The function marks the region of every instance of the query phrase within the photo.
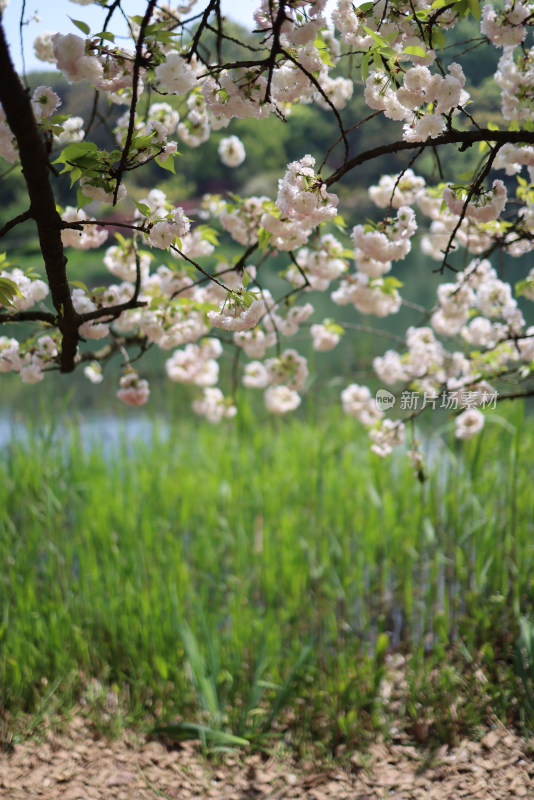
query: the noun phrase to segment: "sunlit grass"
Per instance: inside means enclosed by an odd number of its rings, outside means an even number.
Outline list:
[[[279,729],[296,742],[313,737],[329,749],[385,726],[391,715],[383,695],[387,651],[408,654],[407,689],[393,709],[407,725],[432,713],[435,732],[444,740],[483,721],[489,713],[527,723],[521,699],[534,676],[516,669],[520,618],[532,618],[534,559],[532,464],[534,426],[515,416],[490,419],[480,439],[458,446],[447,431],[429,440],[429,480],[419,483],[402,452],[385,462],[369,452],[366,437],[351,420],[335,418],[321,423],[246,419],[232,427],[214,428],[189,421],[154,431],[150,444],[124,441],[116,449],[82,441],[73,426],[57,435],[47,427],[7,446],[0,462],[0,560],[4,566],[0,592],[1,613],[0,700],[8,712],[35,711],[52,684],[57,708],[68,709],[95,677],[118,694],[131,716],[138,720],[179,718],[253,741]],[[451,692],[460,698],[455,720],[448,720]],[[489,683],[479,687],[480,669]]]

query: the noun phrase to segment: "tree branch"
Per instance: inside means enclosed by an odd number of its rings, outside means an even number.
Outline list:
[[[58,321],[58,317],[51,312],[41,311],[8,311],[4,313],[0,313],[0,324],[6,323],[27,322],[44,322],[57,327]]]
[[[458,219],[454,228],[450,235],[444,254],[440,272],[442,274],[445,268],[451,266],[447,264],[447,259],[453,248],[456,236],[466,216],[468,206],[474,196],[479,193],[484,180],[488,176],[500,148],[500,145],[496,145],[492,150],[490,155],[480,174],[468,192]]]
[[[29,209],[11,220],[3,226],[0,230],[0,237],[4,236],[8,232],[17,225],[27,220],[32,218],[31,210]]]
[[[219,0],[211,0],[202,14],[202,18],[194,35],[186,59],[190,63],[194,55],[198,55],[198,47],[203,31],[207,24],[212,11],[219,9],[218,17],[220,14],[219,4]]]
[[[141,24],[138,37],[133,68],[132,81],[132,97],[127,135],[122,153],[120,162],[115,175],[116,183],[113,204],[116,204],[119,189],[122,177],[126,168],[129,152],[134,134],[135,124],[135,116],[138,97],[139,73],[142,57],[142,53],[145,31],[150,21],[154,8],[156,4],[156,0],[149,0],[146,11]]]
[[[495,131],[482,129],[473,131],[461,131],[451,130],[435,138],[417,142],[397,141],[386,145],[382,145],[359,154],[351,159],[325,180],[326,186],[330,186],[338,181],[348,172],[364,163],[389,154],[426,147],[436,148],[443,145],[454,144],[461,144],[460,150],[462,151],[481,141],[494,142],[501,146],[508,143],[517,145],[524,144],[534,145],[534,131]]]
[[[12,63],[3,27],[0,20],[0,99],[6,115],[6,119],[17,141],[23,175],[27,186],[30,203],[29,215],[35,220],[53,303],[58,314],[57,323],[63,337],[59,361],[62,372],[72,372],[77,348],[79,318],[73,306],[66,271],[67,259],[64,252],[61,236],[62,221],[56,209],[55,199],[49,177],[49,160],[46,144],[35,120],[28,92],[23,87]]]

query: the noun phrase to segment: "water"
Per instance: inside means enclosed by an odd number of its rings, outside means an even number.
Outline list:
[[[38,431],[39,436],[61,444],[62,439],[65,443],[73,429],[77,430],[84,447],[90,448],[98,446],[106,453],[111,453],[119,447],[132,446],[136,442],[150,443],[156,435],[161,439],[168,439],[170,426],[168,421],[163,418],[140,415],[120,417],[94,412],[67,418],[65,422],[52,425],[48,423],[37,428],[35,421],[30,425],[10,414],[0,415],[0,448],[4,448],[13,441],[28,442],[31,433]]]

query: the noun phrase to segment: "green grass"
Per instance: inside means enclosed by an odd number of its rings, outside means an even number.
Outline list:
[[[429,440],[429,480],[420,484],[402,452],[385,462],[369,452],[367,438],[353,421],[336,417],[320,423],[256,419],[250,413],[234,426],[213,428],[188,419],[173,425],[168,436],[155,425],[151,444],[124,441],[115,449],[82,443],[74,425],[58,432],[46,425],[4,448],[0,466],[0,698],[6,727],[23,711],[40,718],[48,706],[61,713],[85,697],[112,727],[118,718],[105,712],[110,690],[119,701],[120,721],[183,723],[169,732],[178,737],[197,736],[210,748],[236,744],[232,736],[265,747],[274,738],[299,749],[311,741],[326,753],[388,728],[392,718],[409,732],[422,720],[442,742],[473,731],[493,716],[532,728],[533,641],[534,524],[532,482],[533,424],[516,413],[507,420],[489,418],[482,437],[459,447],[445,430]],[[405,654],[404,667],[391,668],[391,653]],[[394,690],[389,700],[383,688],[387,680]]]

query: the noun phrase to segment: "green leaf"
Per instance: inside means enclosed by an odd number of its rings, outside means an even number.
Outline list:
[[[369,70],[369,63],[371,55],[371,50],[363,56],[360,68],[362,80],[365,82],[368,76]]]
[[[260,227],[258,231],[258,244],[261,250],[265,250],[269,243],[271,238],[271,234],[265,229]]]
[[[96,34],[95,33],[95,37],[109,41],[113,42],[114,44],[115,39],[115,35],[110,32],[106,31],[103,31]]]
[[[199,225],[196,229],[201,235],[203,239],[209,242],[215,246],[219,244],[218,234],[216,230],[206,225]]]
[[[259,294],[257,290],[251,290],[253,291],[248,291],[243,294],[242,298],[245,306],[249,308],[256,299],[257,301]]]
[[[317,38],[314,42],[315,47],[319,52],[320,57],[323,63],[331,67],[334,67],[331,57],[331,55],[326,45],[321,38]]]
[[[85,22],[78,20],[73,19],[69,15],[69,18],[74,25],[81,31],[86,35],[89,35],[90,31],[90,27]]]
[[[532,289],[533,282],[528,280],[522,280],[518,282],[514,286],[516,296],[520,296],[524,294],[525,290]]]
[[[468,0],[457,0],[457,11],[460,17],[468,16],[469,12]]]
[[[81,189],[77,189],[77,208],[79,209],[84,207],[92,202],[92,199],[88,197],[82,193]]]
[[[52,163],[64,163],[76,161],[76,160],[91,153],[97,152],[98,148],[95,142],[76,142],[68,145],[63,149],[57,159]]]
[[[79,180],[82,176],[82,170],[78,167],[71,168],[68,164],[62,172],[66,172],[69,167],[71,171],[70,180],[71,178],[71,188],[77,180]]]
[[[158,736],[166,737],[174,740],[181,741],[196,739],[200,740],[211,746],[249,746],[249,740],[234,735],[199,724],[188,722],[178,722],[173,724],[163,725],[158,725],[153,729],[153,733]]]
[[[143,149],[147,147],[151,146],[152,142],[151,141],[155,134],[155,131],[150,132],[152,133],[142,136],[134,137],[132,141],[132,147],[138,149]]]
[[[9,279],[4,277],[0,277],[0,305],[7,307],[13,307],[12,301],[13,297],[23,297],[16,283]]]
[[[174,159],[172,155],[166,159],[162,160],[159,158],[155,158],[156,162],[159,166],[165,170],[169,171],[175,175],[175,170]]]
[[[170,31],[161,31],[155,35],[156,41],[166,44],[173,43],[174,38],[178,35],[178,31]]]
[[[404,49],[403,53],[409,55],[413,55],[424,58],[428,57],[427,51],[423,47],[417,46],[408,46]]]
[[[327,319],[324,323],[327,330],[331,332],[340,336],[344,335],[345,331],[343,327]]]
[[[372,51],[373,63],[377,71],[378,71],[382,70],[383,66],[380,55],[380,49],[373,49]]]
[[[140,203],[134,200],[135,201],[133,201],[136,207],[143,216],[148,217],[149,217],[151,213],[151,209],[146,205],[142,203]]]
[[[438,47],[442,50],[444,49],[446,42],[446,37],[444,33],[438,28],[433,28],[432,33],[432,47]]]
[[[374,31],[366,26],[363,26],[364,31],[374,39],[379,45],[383,46],[387,46],[388,42],[385,38],[375,31]]]
[[[481,10],[479,0],[467,0],[468,6],[470,11],[477,21],[480,21],[481,17]]]
[[[383,293],[390,295],[390,294],[394,294],[395,290],[403,286],[403,283],[393,276],[388,277],[383,279],[383,284],[379,287]],[[373,284],[373,280],[370,283],[371,287]]]

